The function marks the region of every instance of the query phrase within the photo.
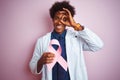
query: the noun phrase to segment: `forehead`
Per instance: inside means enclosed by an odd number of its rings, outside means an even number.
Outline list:
[[[56,12],[55,16],[60,15],[67,15],[67,12],[65,11],[59,11],[57,12]]]

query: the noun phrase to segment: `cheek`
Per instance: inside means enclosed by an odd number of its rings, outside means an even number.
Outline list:
[[[55,21],[53,22],[54,26],[58,25],[60,23],[57,21]]]
[[[54,24],[57,24],[57,21],[54,21]]]
[[[55,21],[52,21],[53,25],[57,24],[55,22]]]
[[[55,20],[53,20],[53,24],[57,24],[57,21]]]

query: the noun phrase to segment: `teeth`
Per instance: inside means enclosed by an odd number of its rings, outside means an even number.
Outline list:
[[[62,28],[62,26],[60,24],[59,26],[55,26],[58,28]]]

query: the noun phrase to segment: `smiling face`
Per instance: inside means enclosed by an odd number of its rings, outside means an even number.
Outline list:
[[[65,29],[66,25],[62,23],[68,20],[67,17],[68,19],[67,14],[65,11],[58,11],[55,15],[53,19],[54,30],[58,33],[61,34]]]

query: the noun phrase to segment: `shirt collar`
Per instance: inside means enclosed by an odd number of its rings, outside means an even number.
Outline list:
[[[57,33],[55,30],[53,30],[52,35],[57,39],[61,38],[60,37],[64,39],[66,34],[66,30],[64,30],[62,34]]]

